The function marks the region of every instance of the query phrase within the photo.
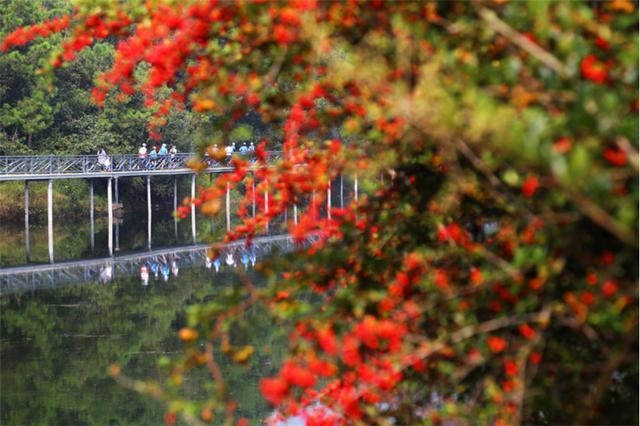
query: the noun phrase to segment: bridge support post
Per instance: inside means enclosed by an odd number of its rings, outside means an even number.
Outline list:
[[[89,179],[90,184],[89,188],[90,198],[90,237],[91,251],[94,251],[95,242],[94,215],[94,183],[93,179]]]
[[[315,188],[312,192],[311,201],[312,217],[315,222],[317,219],[317,214],[316,197],[316,193]]]
[[[297,204],[294,204],[293,209],[294,207],[294,224],[298,225],[298,211]]]
[[[216,216],[212,214],[210,218],[210,232],[213,233],[214,229],[214,216]],[[213,184],[213,173],[210,173],[209,176],[209,186],[212,186]]]
[[[256,175],[252,174],[252,202],[253,216],[254,220],[256,216],[256,207],[255,180],[255,176]]]
[[[356,173],[355,177],[354,190],[355,196],[355,200],[358,201],[358,177]]]
[[[342,173],[340,176],[340,207],[343,208],[344,208],[344,198],[343,200],[344,192],[344,188],[343,183],[344,179]]]
[[[267,215],[269,211],[268,194],[268,182],[264,182],[266,183],[265,188],[265,192],[264,196],[265,200],[265,215]],[[266,222],[265,230],[268,235],[269,232],[269,223],[268,218]]]
[[[151,250],[152,232],[152,217],[151,194],[151,190],[150,175],[147,175],[146,179],[147,195],[147,208],[148,212],[147,216],[148,224],[148,249]]]
[[[192,230],[192,240],[193,244],[196,244],[196,220],[195,197],[195,189],[196,175],[193,173],[191,183],[191,216],[192,222],[191,220]]]
[[[119,251],[119,221],[114,224],[115,226],[115,252]],[[115,201],[116,205],[119,205],[119,181],[118,177],[114,177],[115,191]]]
[[[178,220],[176,212],[177,210],[177,178],[175,175],[173,178],[173,202],[174,230],[174,237],[177,243],[178,237]]]
[[[331,184],[330,182],[327,191],[327,215],[328,219],[331,219]]]
[[[228,182],[226,185],[226,219],[227,231],[230,231],[231,227],[230,218],[230,185]]]
[[[112,178],[108,178],[107,183],[107,193],[108,215],[108,242],[109,256],[113,256],[113,214],[112,191]]]
[[[52,180],[49,178],[48,183],[47,199],[48,201],[48,211],[47,209],[48,215],[48,244],[49,258],[50,264],[54,262],[53,237],[53,208],[52,185]]]
[[[30,215],[29,208],[29,181],[25,181],[24,195],[25,211],[25,237],[26,259],[28,263],[30,260],[30,247],[29,224],[29,213]]]

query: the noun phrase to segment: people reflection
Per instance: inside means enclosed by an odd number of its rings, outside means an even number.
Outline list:
[[[106,264],[106,265],[102,267],[101,266],[99,279],[101,283],[105,284],[109,282],[113,277],[113,268],[111,264]]]
[[[161,267],[161,271],[164,282],[167,282],[169,278],[170,272],[170,268],[168,263],[164,262],[163,262]]]
[[[256,254],[255,249],[252,248],[250,255],[250,259],[253,267],[255,267],[257,259],[257,258]]]
[[[221,262],[220,257],[217,257],[214,261],[214,265],[216,272],[219,272],[221,264]]]
[[[229,252],[228,254],[227,252],[226,261],[227,265],[232,266],[235,268],[236,266],[236,262],[231,252]]]
[[[142,265],[140,268],[140,275],[142,283],[142,285],[146,286],[147,285],[149,284],[149,271],[146,265]]]
[[[246,251],[245,250],[242,254],[241,261],[245,268],[246,270],[248,267],[249,261],[249,257]]]
[[[179,269],[176,258],[174,257],[171,264],[171,271],[174,276],[177,277],[179,272]]]
[[[211,260],[208,255],[205,255],[205,266],[207,269],[211,269],[211,264],[212,266]]]
[[[154,278],[157,280],[159,276],[159,265],[154,259],[151,263],[150,267],[151,271],[154,275]]]

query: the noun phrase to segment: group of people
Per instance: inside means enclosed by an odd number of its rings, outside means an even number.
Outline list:
[[[243,250],[240,256],[240,260],[246,270],[248,268],[250,262],[254,268],[257,260],[256,254],[254,250],[249,251]],[[221,257],[218,257],[212,261],[208,256],[205,259],[205,267],[210,270],[213,264],[217,273],[218,271],[219,273],[222,262]],[[229,266],[236,268],[238,264],[232,252],[228,252],[225,257],[225,263]]]
[[[166,144],[162,144],[160,147],[154,146],[148,149],[146,143],[143,143],[138,150],[138,158],[141,160],[149,160],[151,164],[155,166],[159,161],[163,161],[167,158],[174,158],[178,152],[177,147],[173,144],[169,150]],[[235,154],[239,154],[243,156],[253,156],[255,152],[255,146],[252,141],[249,145],[245,142],[237,149],[235,141],[225,147],[224,150],[228,163]],[[111,160],[103,146],[97,151],[98,165],[101,170],[109,170],[111,166]],[[216,143],[211,150],[215,153],[221,151]],[[205,154],[205,160],[211,164],[209,154],[207,151]]]
[[[147,157],[152,161],[156,161],[160,157],[164,157],[168,156],[172,158],[179,152],[174,144],[168,150],[166,144],[162,144],[158,150],[157,146],[154,146],[148,151],[146,143],[143,143],[138,151],[138,157],[141,159],[146,159]]]
[[[151,150],[147,150],[147,146],[144,142],[138,150],[138,158],[144,160],[148,158],[151,162],[151,164],[155,165],[159,159],[162,160],[168,157],[173,159],[178,152],[176,145],[172,145],[168,150],[166,144],[162,144],[158,150],[157,146],[152,146]],[[111,167],[111,160],[104,147],[100,147],[97,153],[97,163],[101,170],[109,170]]]
[[[151,273],[157,281],[161,275],[165,283],[171,275],[178,277],[179,269],[177,261],[175,257],[170,261],[163,256],[162,259],[154,260],[144,264],[140,268],[140,277],[143,286],[148,286]],[[257,257],[254,250],[243,250],[239,257],[240,262],[243,264],[245,269],[248,269],[250,263],[254,268],[257,261]],[[212,260],[212,259],[205,255],[205,267],[208,269],[215,268],[216,272],[219,272],[222,265],[222,256]],[[229,267],[237,268],[238,263],[233,253],[228,252],[223,260]]]
[[[234,142],[225,147],[224,150],[226,157],[228,163],[235,154],[239,154],[243,156],[253,156],[255,152],[255,146],[252,141],[248,146],[246,142],[242,144],[239,148],[236,147],[236,143]],[[220,152],[220,147],[215,143],[212,148],[213,156],[218,159],[217,153]],[[208,151],[205,151],[205,160],[210,164],[210,156]]]
[[[150,273],[152,273],[156,280],[162,275],[163,281],[167,282],[169,278],[170,274],[172,274],[177,277],[179,272],[178,262],[174,257],[170,263],[164,256],[159,261],[153,260],[150,262],[148,267],[147,264],[143,264],[140,268],[140,277],[143,285],[148,285],[149,283]]]

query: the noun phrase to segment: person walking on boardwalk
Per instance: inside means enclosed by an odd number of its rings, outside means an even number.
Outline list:
[[[157,162],[158,155],[157,152],[157,148],[154,146],[149,153],[149,157],[151,164],[151,165],[155,166]]]
[[[98,163],[102,170],[106,170],[108,169],[110,165],[110,161],[107,153],[103,146],[101,147],[97,153],[97,159]]]
[[[141,159],[145,159],[147,156],[147,150],[146,145],[144,142],[140,148],[139,147],[138,153],[138,157]]]

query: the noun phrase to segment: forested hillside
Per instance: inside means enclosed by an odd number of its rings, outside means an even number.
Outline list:
[[[56,70],[52,77],[43,77],[40,70],[48,65],[54,52],[60,50],[62,35],[56,35],[46,39],[40,39],[29,45],[0,55],[0,155],[34,154],[93,153],[102,145],[111,153],[135,152],[137,146],[149,139],[146,125],[152,113],[143,107],[141,96],[132,96],[127,99],[108,99],[103,108],[98,108],[91,100],[91,90],[98,72],[106,70],[113,59],[115,45],[112,40],[102,41],[83,51],[74,63]],[[70,10],[67,0],[4,0],[0,19],[0,38],[19,27],[64,14]],[[189,150],[199,126],[189,111],[174,112],[169,125],[163,129],[163,138],[176,144],[181,151]]]

